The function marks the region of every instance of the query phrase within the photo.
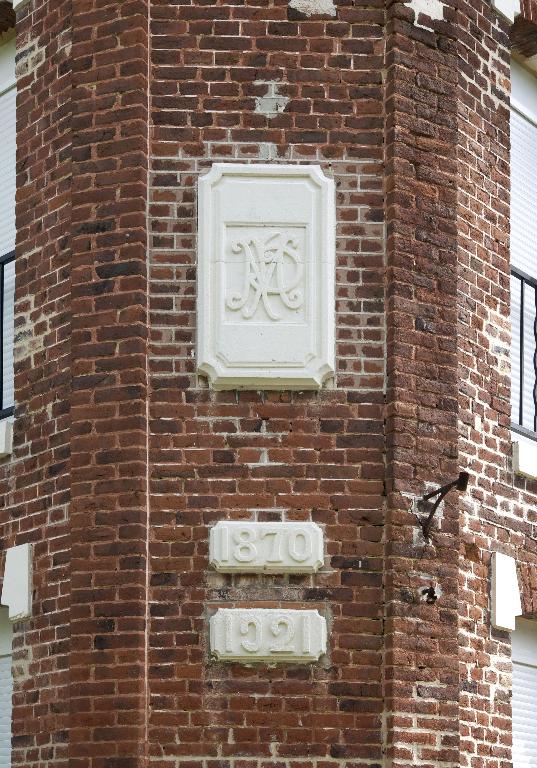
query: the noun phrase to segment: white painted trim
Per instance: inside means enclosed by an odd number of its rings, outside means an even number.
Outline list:
[[[5,568],[0,602],[9,608],[9,618],[13,621],[29,618],[32,613],[32,548],[30,544],[24,544],[10,548],[6,552]]]
[[[12,454],[13,440],[13,424],[11,419],[0,420],[0,458],[6,457]]]
[[[534,443],[520,439],[515,439],[512,444],[513,456],[513,469],[515,474],[527,477],[533,479],[537,479],[537,442]]]
[[[503,630],[514,631],[516,623],[516,617],[522,615],[522,610],[520,592],[517,575],[516,562],[514,558],[495,551],[492,555],[491,570],[491,623],[493,627]]]
[[[0,97],[5,95],[16,86],[16,75],[15,71],[16,61],[16,40],[12,29],[3,35],[0,35]]]
[[[516,624],[516,629],[512,639],[512,660],[521,664],[533,666],[537,668],[537,622],[533,619],[528,619],[518,618]]]
[[[511,107],[534,125],[537,125],[537,79],[534,73],[529,72],[515,60],[511,60]]]
[[[519,0],[492,0],[492,7],[502,16],[511,23],[513,23],[515,19],[521,12],[520,4]]]

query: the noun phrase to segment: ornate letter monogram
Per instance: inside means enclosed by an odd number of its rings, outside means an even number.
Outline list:
[[[198,202],[197,304],[197,370],[215,390],[318,390],[333,377],[335,367],[335,242],[336,230],[334,182],[317,165],[249,162],[245,163],[213,163],[209,172],[200,176]],[[245,563],[254,572],[276,571],[284,565],[284,572],[314,572],[322,564],[317,535],[293,531],[281,537],[271,530],[263,538],[247,540],[249,533],[242,533],[240,542],[229,536],[229,559],[222,558],[222,572],[239,571]],[[253,626],[249,625],[246,642],[252,642]],[[215,563],[222,557],[218,545],[214,551]],[[249,560],[255,548],[258,556]]]
[[[272,297],[278,297],[285,307],[292,310],[300,309],[304,301],[303,292],[299,286],[303,277],[303,264],[297,239],[289,233],[280,232],[263,237],[257,237],[249,233],[243,238],[236,240],[231,247],[233,254],[244,254],[244,277],[241,291],[230,290],[226,297],[226,304],[229,309],[235,311],[241,310],[245,319],[251,319],[261,303],[270,319],[277,322],[282,317],[277,311]]]

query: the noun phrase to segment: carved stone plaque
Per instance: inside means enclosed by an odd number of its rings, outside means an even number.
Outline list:
[[[214,164],[210,172],[201,178],[199,184],[198,315],[198,368],[216,389],[254,388],[273,389],[319,388],[334,372],[335,201],[333,181],[327,178],[318,166],[247,164]]]
[[[219,609],[210,621],[210,645],[212,654],[219,660],[274,663],[283,662],[308,662],[317,660],[326,651],[327,635],[326,619],[315,610],[307,610],[243,608],[239,609]]]
[[[210,530],[210,563],[219,571],[232,572],[311,573],[317,571],[324,563],[323,530],[313,522],[276,522],[272,523],[221,521]]]

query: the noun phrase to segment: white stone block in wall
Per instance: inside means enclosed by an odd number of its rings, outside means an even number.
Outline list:
[[[6,553],[4,574],[0,602],[9,608],[9,618],[13,621],[30,617],[32,612],[32,548],[30,544],[24,544],[7,549]]]
[[[198,331],[197,354],[198,370],[209,378],[211,386],[217,389],[255,388],[260,389],[318,389],[334,374],[335,338],[334,324],[335,244],[335,193],[333,181],[325,176],[319,166],[264,164],[217,164],[199,181],[198,252]]]
[[[0,458],[3,458],[12,454],[13,436],[13,425],[11,419],[2,419],[0,422]]]
[[[313,522],[280,522],[268,523],[252,522],[220,521],[210,530],[210,563],[219,571],[228,572],[313,573],[323,565],[324,559],[323,530]]]
[[[524,476],[537,480],[537,442],[532,442],[520,439],[513,442],[513,468],[515,473]]]
[[[493,626],[499,629],[511,631],[515,629],[516,617],[522,614],[521,601],[515,559],[502,553],[496,552],[492,554],[491,575],[491,622]]]
[[[242,608],[240,609],[219,609],[210,621],[210,645],[212,654],[219,660],[228,661],[277,663],[282,662],[304,663],[317,660],[326,651],[327,635],[326,619],[315,610]]]
[[[512,24],[517,16],[521,14],[521,9],[520,0],[492,0],[492,6],[495,10]]]

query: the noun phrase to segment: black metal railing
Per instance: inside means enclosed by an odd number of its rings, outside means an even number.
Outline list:
[[[512,361],[512,430],[537,441],[537,280],[519,269],[511,268],[511,275]]]
[[[6,381],[12,380],[12,366],[13,330],[12,319],[13,315],[12,306],[8,308],[8,302],[13,302],[14,276],[14,269],[9,267],[15,261],[15,252],[13,251],[0,256],[0,329],[2,345],[2,350],[0,356],[0,419],[6,418],[13,415],[14,411],[12,387],[6,389]],[[8,284],[12,285],[8,291]],[[11,367],[9,372],[7,366]]]

